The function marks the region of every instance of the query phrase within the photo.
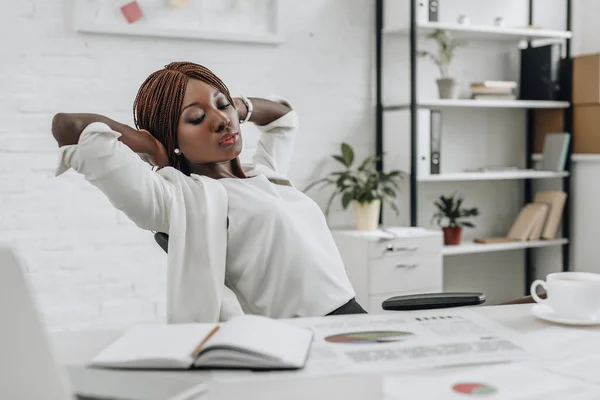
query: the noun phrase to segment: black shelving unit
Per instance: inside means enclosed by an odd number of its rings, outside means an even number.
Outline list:
[[[410,226],[417,226],[418,187],[417,172],[417,149],[418,123],[417,112],[419,105],[417,101],[417,40],[419,27],[417,23],[417,0],[410,0],[410,21],[408,29],[410,77],[410,101],[408,105],[410,116],[411,157],[410,162],[411,169],[410,180]],[[383,103],[383,61],[384,15],[385,11],[384,0],[376,0],[375,24],[376,34],[376,55],[375,59],[376,69],[376,154],[381,154],[385,151],[384,146],[383,118],[386,111],[398,110],[398,106],[390,106],[386,107]],[[572,144],[568,150],[566,169],[568,176],[562,178],[563,190],[568,194],[563,214],[562,229],[563,238],[568,239],[570,235],[570,205],[572,201],[570,188],[571,182],[570,176],[571,166]],[[526,150],[526,168],[533,168],[534,120],[534,107],[527,110],[527,125],[525,142]],[[529,289],[536,272],[533,260],[533,248],[525,248],[525,295],[529,294]],[[568,107],[564,109],[564,131],[572,133],[572,117],[571,88],[568,87]],[[562,244],[562,271],[569,271],[570,247],[570,242]],[[530,179],[524,179],[525,203],[532,201],[533,196],[532,183]],[[571,32],[572,6],[572,0],[566,0],[566,31]],[[532,26],[534,17],[533,0],[528,0],[528,21]],[[571,38],[565,38],[567,60],[571,58]],[[568,62],[568,77],[563,84],[571,82],[571,63]],[[384,161],[380,160],[376,165],[380,171],[384,169]],[[532,45],[530,40],[527,45]]]

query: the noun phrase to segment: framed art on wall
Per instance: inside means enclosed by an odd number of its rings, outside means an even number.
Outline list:
[[[226,41],[271,44],[281,43],[279,20],[279,0],[109,0],[74,0],[74,27],[78,32],[109,34]]]

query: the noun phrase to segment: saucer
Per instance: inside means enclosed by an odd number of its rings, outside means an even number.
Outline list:
[[[589,326],[594,325],[600,325],[600,318],[584,318],[570,317],[564,316],[555,312],[554,310],[547,306],[542,304],[535,304],[531,309],[531,314],[540,319],[547,321],[561,324],[572,325],[585,325]]]

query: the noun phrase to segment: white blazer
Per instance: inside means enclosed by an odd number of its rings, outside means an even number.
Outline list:
[[[194,174],[187,176],[172,167],[166,167],[156,172],[135,153],[119,140],[120,134],[102,123],[91,123],[81,134],[77,145],[64,146],[59,149],[60,155],[56,177],[71,168],[84,175],[85,179],[101,190],[115,207],[123,212],[141,229],[169,233],[169,242],[167,284],[167,319],[168,323],[213,322],[222,321],[243,313],[237,297],[225,284],[227,233],[227,195],[225,189],[217,180]],[[251,164],[244,165],[244,171],[249,176],[264,174],[269,178],[289,182],[286,177],[298,123],[297,114],[292,111],[267,125],[259,127],[261,132]]]

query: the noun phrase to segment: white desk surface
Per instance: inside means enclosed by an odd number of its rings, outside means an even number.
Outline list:
[[[347,375],[337,375],[294,379],[287,374],[285,378],[277,378],[276,373],[265,373],[271,375],[274,379],[250,381],[245,380],[238,383],[229,381],[210,381],[208,388],[208,399],[244,399],[248,400],[285,399],[333,399],[354,400],[377,399],[381,397],[381,374]],[[52,336],[56,354],[62,364],[82,366],[99,351],[120,335],[122,331],[86,331],[57,333]],[[474,308],[477,312],[518,332],[529,333],[556,325],[533,318],[530,312],[531,305],[514,305],[512,306],[495,306]],[[160,372],[166,374],[173,374],[193,380],[205,381],[210,379],[210,372],[200,371],[181,371],[179,372]],[[451,371],[456,372],[460,368],[448,368],[422,371],[421,373],[433,376]],[[570,329],[600,332],[600,327],[574,327]],[[467,368],[483,368],[479,367],[461,367],[460,371]],[[325,317],[327,318],[345,318],[343,317]]]

